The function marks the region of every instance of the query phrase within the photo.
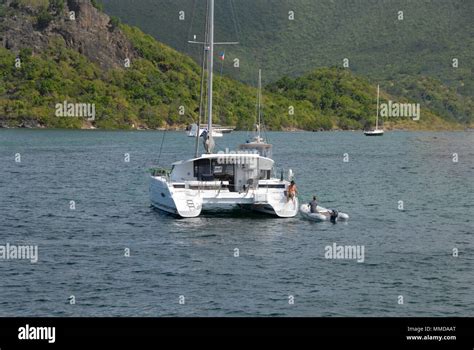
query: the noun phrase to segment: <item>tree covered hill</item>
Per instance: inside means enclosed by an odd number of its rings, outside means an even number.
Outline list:
[[[282,95],[294,101],[303,102],[309,105],[313,113],[323,116],[330,116],[330,120],[337,121],[337,125],[343,129],[358,129],[362,125],[364,129],[372,128],[375,122],[376,110],[375,98],[376,94],[376,88],[370,84],[368,80],[356,76],[348,70],[340,68],[320,68],[297,78],[285,77],[267,86],[267,90],[272,93]],[[414,129],[421,129],[425,128],[438,129],[449,128],[450,121],[442,121],[432,110],[422,108],[420,121],[415,122],[408,118],[398,118],[390,117],[380,121],[390,127],[402,126]],[[397,101],[403,103],[410,103],[414,100],[397,97],[381,89],[380,104]],[[310,119],[301,118],[299,122],[308,123],[306,129],[311,123]]]
[[[241,45],[220,47],[227,52],[223,73],[237,80],[255,84],[255,71],[261,67],[267,72],[264,81],[268,83],[279,79],[283,76],[295,77],[319,67],[341,67],[345,58],[349,60],[349,69],[359,75],[367,76],[373,84],[380,83],[388,92],[408,98],[420,98],[419,102],[426,108],[431,108],[445,118],[473,122],[474,77],[472,71],[474,60],[474,27],[471,22],[474,17],[474,2],[462,0],[291,0],[216,0],[216,35],[219,41],[239,41]],[[106,11],[121,18],[124,22],[136,25],[159,40],[197,59],[200,55],[197,47],[186,43],[195,35],[202,39],[205,14],[205,0],[102,0]],[[234,58],[240,59],[240,68],[234,68]],[[289,19],[289,11],[294,11],[294,20]],[[428,95],[439,100],[431,101],[423,96]],[[453,59],[457,59],[458,67],[453,67]],[[179,15],[184,10],[184,18]]]
[[[200,68],[191,58],[157,41],[137,28],[125,25],[101,12],[96,2],[87,0],[1,0],[0,10],[0,126],[37,126],[74,128],[95,126],[101,128],[151,128],[183,126],[197,120],[199,102]],[[366,79],[341,68],[321,68],[298,79],[286,78],[268,86],[264,93],[264,114],[267,127],[276,130],[298,128],[310,130],[335,128],[358,129],[373,124],[375,113],[375,86]],[[216,122],[244,129],[251,128],[255,117],[256,89],[227,77],[217,76],[215,86]],[[95,121],[88,121],[83,118],[57,116],[55,106],[64,102],[94,104],[96,116]],[[442,128],[456,127],[455,123],[448,124],[433,112],[424,109],[421,123],[410,122],[407,127]],[[401,97],[391,96],[384,92],[385,97],[401,101]],[[70,11],[75,11],[75,20],[70,19]],[[125,65],[128,58],[131,65]]]

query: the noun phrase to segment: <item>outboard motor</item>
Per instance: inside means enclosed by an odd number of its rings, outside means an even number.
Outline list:
[[[330,217],[330,221],[334,224],[335,224],[337,220],[338,214],[337,210],[334,210],[334,208],[331,212]]]

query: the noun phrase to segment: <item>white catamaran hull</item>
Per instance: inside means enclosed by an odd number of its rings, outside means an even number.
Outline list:
[[[297,210],[299,203],[296,197],[295,202],[286,200],[282,201],[276,201],[272,203],[263,204],[241,205],[240,206],[246,209],[266,214],[273,215],[283,218],[290,218],[296,216],[298,210]]]
[[[203,63],[203,72],[201,83],[201,101],[200,106],[204,108],[204,98],[207,102],[204,110],[207,117],[207,126],[205,134],[195,123],[191,128],[189,136],[198,137],[203,132],[202,136],[205,153],[199,156],[199,142],[195,142],[195,158],[174,162],[169,170],[159,168],[151,169],[150,186],[150,198],[153,206],[170,213],[186,218],[198,217],[203,209],[233,205],[239,205],[281,217],[292,217],[298,214],[298,201],[288,201],[287,194],[293,172],[289,172],[288,181],[283,179],[283,172],[279,179],[271,176],[274,170],[274,162],[271,158],[271,145],[265,143],[260,133],[261,115],[261,73],[259,73],[258,117],[257,137],[253,141],[239,148],[237,152],[225,152],[213,153],[215,146],[214,138],[218,136],[219,129],[214,127],[212,122],[213,112],[214,32],[214,0],[208,0],[207,26],[205,35],[206,41],[198,44],[203,45],[203,55],[206,59]],[[207,66],[207,74],[204,74],[205,66]]]
[[[157,176],[152,176],[150,180],[150,197],[152,205],[157,208],[166,212],[183,217],[196,217],[200,215],[202,207],[201,201],[196,199],[192,194],[192,192],[188,193],[184,193],[180,196],[176,195],[173,188],[170,187],[165,177]]]
[[[257,189],[250,189],[244,192],[232,192],[227,189],[222,187],[222,183],[218,181],[213,183],[205,182],[201,182],[202,188],[198,191],[188,188],[201,185],[196,181],[180,184],[170,184],[166,178],[161,176],[151,176],[150,183],[150,196],[152,205],[159,209],[184,218],[190,218],[199,216],[203,208],[227,205],[238,205],[249,209],[284,218],[297,216],[298,210],[298,199],[288,201],[284,191],[272,190],[267,188]]]

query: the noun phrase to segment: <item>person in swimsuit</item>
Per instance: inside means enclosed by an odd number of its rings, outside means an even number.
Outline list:
[[[292,180],[288,188],[288,196],[287,200],[289,201],[291,199],[295,204],[295,198],[298,192],[295,182]]]

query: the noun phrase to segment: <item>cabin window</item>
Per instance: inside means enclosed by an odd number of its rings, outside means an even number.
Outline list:
[[[194,162],[194,177],[198,179],[200,181],[207,181],[212,180],[211,164],[211,160],[209,159],[199,159],[195,161]]]
[[[269,170],[260,170],[260,174],[259,179],[262,180],[266,179],[270,179],[271,175],[271,171]]]
[[[194,177],[198,179],[198,181],[229,181],[231,184],[234,183],[235,164],[225,164],[220,162],[216,159],[199,159],[194,162]]]
[[[285,189],[285,184],[259,184],[259,187],[262,188],[266,188],[281,189]]]
[[[234,182],[234,164],[224,164],[214,159],[212,163],[213,171],[213,175],[216,181],[229,181],[229,183],[233,184]]]

